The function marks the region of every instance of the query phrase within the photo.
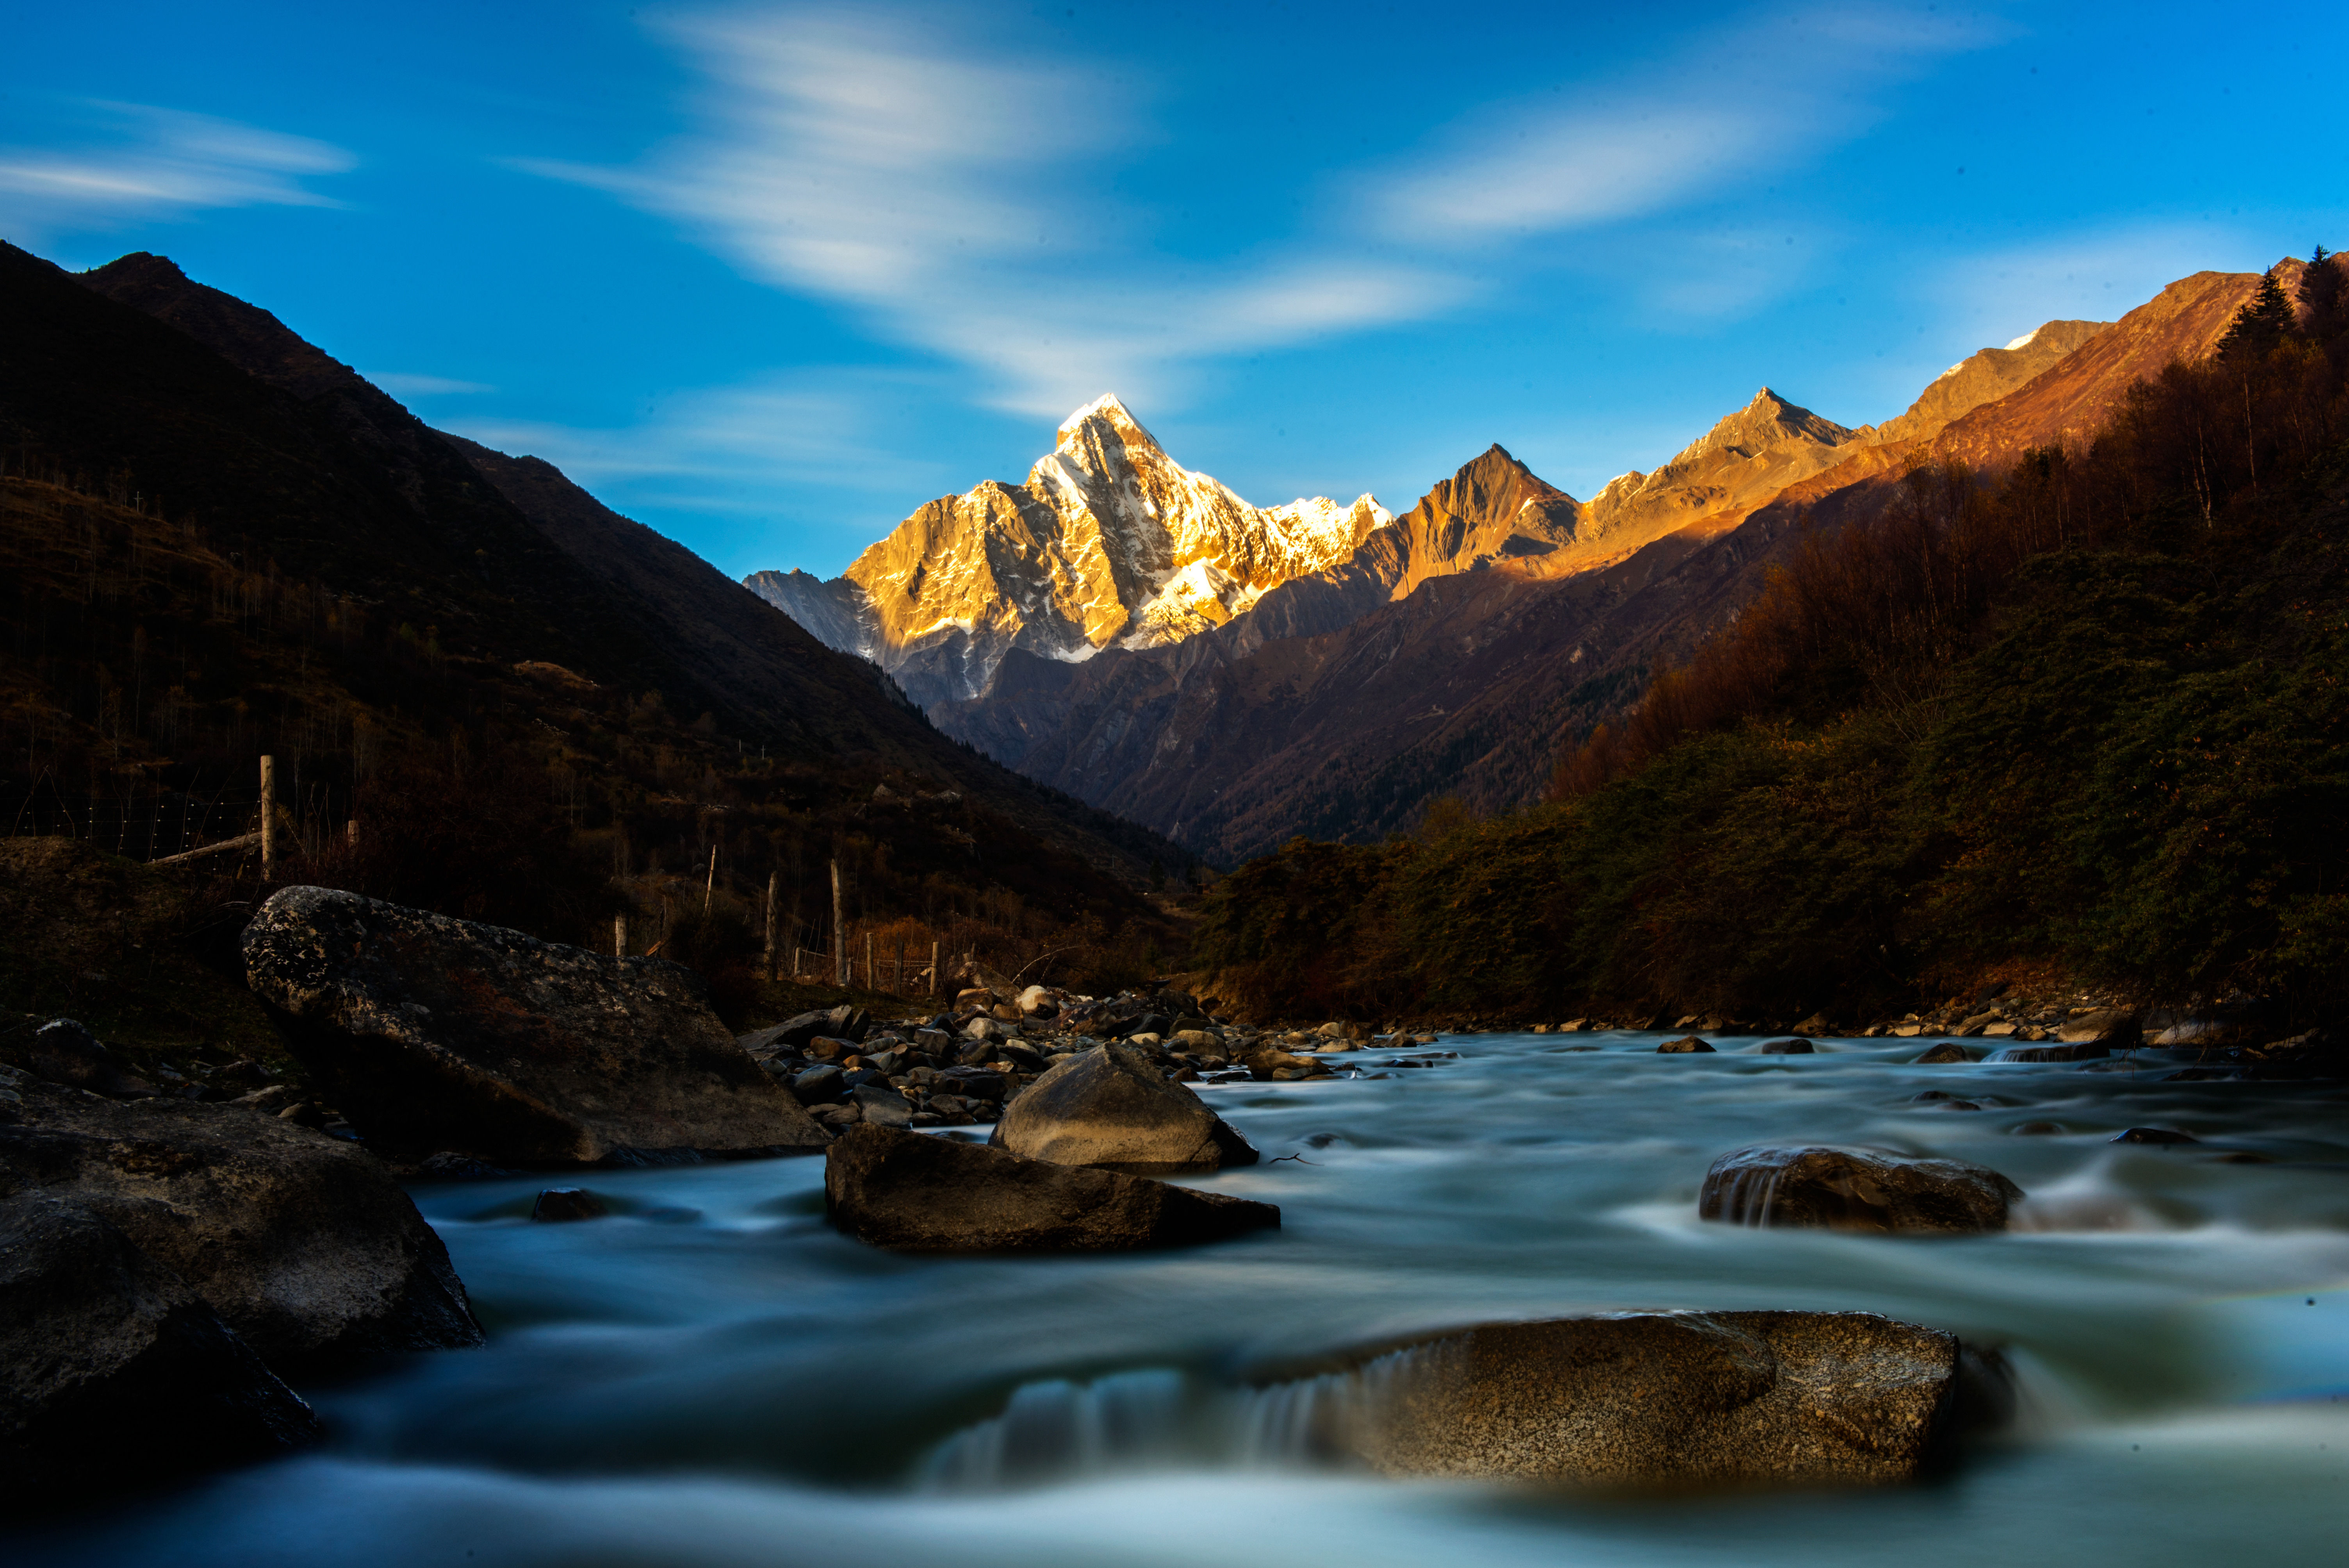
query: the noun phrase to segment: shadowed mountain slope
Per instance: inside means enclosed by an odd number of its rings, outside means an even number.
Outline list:
[[[1120,807],[1212,859],[1230,862],[1268,851],[1297,834],[1363,842],[1413,824],[1434,797],[1454,793],[1478,810],[1504,810],[1538,798],[1563,748],[1638,698],[1654,671],[1681,660],[1748,602],[1807,528],[1833,528],[1889,504],[1903,474],[1947,457],[1996,473],[2029,449],[2095,428],[2132,386],[2179,357],[2207,354],[2258,282],[2256,274],[2199,273],[2112,324],[2054,322],[2007,349],[1984,350],[1945,374],[1906,414],[1877,429],[1846,430],[1765,392],[1652,476],[1628,475],[1580,512],[1570,546],[1492,560],[1481,571],[1423,581],[1399,602],[1384,592],[1402,576],[1381,561],[1357,561],[1268,593],[1251,615],[1178,648],[1103,655],[1081,667],[1009,660],[987,698],[933,711],[941,726],[1040,779]],[[1618,553],[1587,531],[1592,512],[1632,511],[1635,500],[1668,525]]]
[[[0,439],[87,483],[99,478],[212,542],[231,560],[348,596],[381,622],[411,625],[450,657],[503,670],[523,663],[554,665],[626,694],[657,694],[666,711],[822,770],[905,769],[965,791],[1061,852],[1134,883],[1177,856],[1152,834],[1036,787],[938,735],[872,665],[833,651],[683,548],[613,512],[536,459],[512,459],[440,434],[261,309],[187,279],[166,259],[137,254],[78,278],[16,248],[0,248]]]

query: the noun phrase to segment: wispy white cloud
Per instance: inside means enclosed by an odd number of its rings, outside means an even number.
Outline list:
[[[1143,219],[1104,194],[1091,171],[1156,136],[1131,94],[1112,90],[1095,64],[1019,56],[868,12],[798,11],[696,18],[669,25],[674,36],[706,69],[705,129],[624,170],[531,159],[516,167],[596,188],[679,222],[756,276],[855,306],[891,336],[979,370],[983,401],[1054,417],[1111,387],[1143,402],[1171,399],[1187,367],[1206,360],[1431,314],[1466,294],[1465,280],[1415,263],[1377,260],[1350,243],[1295,244],[1274,255],[1229,263],[1211,276],[1115,242]]]
[[[489,394],[498,390],[493,386],[424,374],[374,371],[364,371],[361,376],[379,388],[397,397],[419,397]]]
[[[1665,211],[1776,168],[1805,160],[1865,131],[1880,113],[1871,95],[1943,57],[1992,42],[2006,30],[1987,19],[1930,8],[1860,6],[1770,14],[1701,38],[1688,47],[1606,81],[1562,83],[1555,92],[1491,106],[1438,134],[1419,154],[1365,178],[1363,197],[1386,237],[1435,246],[1475,246],[1517,235],[1588,228]]]
[[[200,114],[135,104],[98,103],[86,106],[107,134],[78,147],[0,147],[0,222],[18,236],[36,239],[58,231],[110,227],[128,221],[178,215],[200,210],[259,205],[331,207],[340,203],[305,182],[312,178],[347,171],[357,161],[349,152],[325,142]]]
[[[447,422],[446,428],[500,450],[542,457],[584,484],[616,486],[629,495],[674,497],[689,491],[698,507],[764,511],[771,509],[757,498],[782,488],[813,486],[853,493],[900,494],[909,483],[945,482],[941,476],[925,474],[922,461],[872,445],[871,432],[902,422],[903,403],[935,391],[926,377],[912,374],[847,367],[807,367],[738,386],[679,393],[633,424],[599,428],[512,419],[462,418]]]

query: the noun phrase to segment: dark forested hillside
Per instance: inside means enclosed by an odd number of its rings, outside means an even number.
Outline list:
[[[2349,331],[2326,293],[2335,273],[2315,275],[2282,327],[2247,305],[2217,352],[2128,389],[2092,443],[2040,448],[1995,480],[1948,459],[1879,489],[1874,510],[1802,536],[1757,603],[1561,767],[1549,802],[1511,816],[1437,813],[1416,838],[1357,848],[1300,842],[1230,877],[1211,898],[1201,953],[1272,1008],[1476,1008],[1529,1015],[1683,1008],[1792,1019],[1822,1008],[1848,1016],[1950,991],[2002,965],[2047,965],[2168,1002],[2253,993],[2305,1019],[2349,1000]]]
[[[286,873],[604,944],[615,913],[633,915],[636,944],[738,968],[758,940],[768,877],[778,880],[781,944],[829,945],[829,862],[842,861],[851,922],[911,943],[1000,944],[998,960],[1054,945],[1130,969],[1164,930],[1140,889],[1188,859],[1154,835],[1028,782],[936,734],[870,665],[832,652],[681,548],[603,508],[545,465],[452,442],[258,309],[189,282],[168,261],[137,256],[78,279],[18,250],[0,250],[0,802],[14,834],[63,834],[140,860],[251,826],[256,758],[274,754],[300,846]]]

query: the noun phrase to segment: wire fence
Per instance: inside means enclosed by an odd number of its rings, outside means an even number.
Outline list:
[[[258,829],[261,796],[254,787],[217,789],[134,787],[118,794],[68,794],[44,780],[0,791],[0,818],[11,837],[63,837],[78,840],[120,857],[151,862],[254,832]]]

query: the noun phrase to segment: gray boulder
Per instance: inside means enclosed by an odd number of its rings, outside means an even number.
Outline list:
[[[1820,1145],[1762,1146],[1736,1150],[1717,1159],[1706,1174],[1700,1200],[1700,1218],[1743,1224],[1828,1228],[1877,1232],[1966,1233],[2004,1230],[2011,1204],[2023,1197],[2021,1188],[1995,1171],[1956,1161],[1913,1158],[1882,1150]]]
[[[1632,1491],[1874,1485],[1915,1479],[1956,1434],[1964,1417],[1961,1346],[1952,1336],[1867,1313],[1734,1312],[1704,1314],[1643,1314],[1484,1326],[1444,1336],[1381,1360],[1376,1378],[1365,1377],[1341,1442],[1389,1475],[1502,1478],[1554,1485]]]
[[[1272,1205],[1179,1187],[1142,1177],[1024,1159],[1008,1151],[872,1125],[858,1125],[846,1131],[826,1152],[826,1210],[834,1226],[868,1244],[899,1250],[939,1252],[1084,1252],[1135,1250],[1204,1243],[1279,1224],[1279,1210]]]
[[[612,957],[328,889],[294,886],[274,894],[244,932],[243,954],[253,989],[294,1019],[297,1051],[342,1111],[367,1137],[398,1149],[456,1151],[510,1165],[633,1163],[648,1155],[685,1151],[740,1155],[821,1148],[829,1137],[723,1028],[693,972],[662,959]]]
[[[832,1064],[821,1064],[798,1072],[792,1080],[792,1093],[803,1105],[834,1102],[846,1088],[845,1076],[841,1068]]]
[[[25,1057],[30,1071],[47,1081],[113,1096],[152,1095],[152,1088],[128,1071],[86,1027],[74,1019],[57,1018],[36,1029]]]
[[[382,1163],[360,1147],[251,1108],[163,1099],[117,1104],[61,1089],[28,1095],[26,1121],[0,1128],[0,1196],[37,1191],[76,1202],[176,1275],[282,1376],[300,1377],[340,1369],[383,1353],[479,1345],[483,1337],[444,1246]]]
[[[1008,1106],[989,1141],[1024,1158],[1144,1174],[1209,1170],[1257,1163],[1259,1153],[1186,1087],[1168,1080],[1149,1057],[1128,1047],[1106,1045],[1063,1057]]]
[[[80,1203],[36,1191],[0,1201],[0,1495],[14,1516],[279,1454],[315,1439],[318,1427],[312,1412],[183,1281]]]
[[[812,1011],[803,1013],[779,1024],[738,1037],[736,1043],[753,1054],[763,1054],[779,1049],[802,1049],[813,1037],[830,1029],[831,1013],[824,1011]]]
[[[884,1084],[857,1084],[851,1096],[860,1110],[862,1121],[869,1125],[901,1129],[910,1123],[912,1106],[896,1088]]]

